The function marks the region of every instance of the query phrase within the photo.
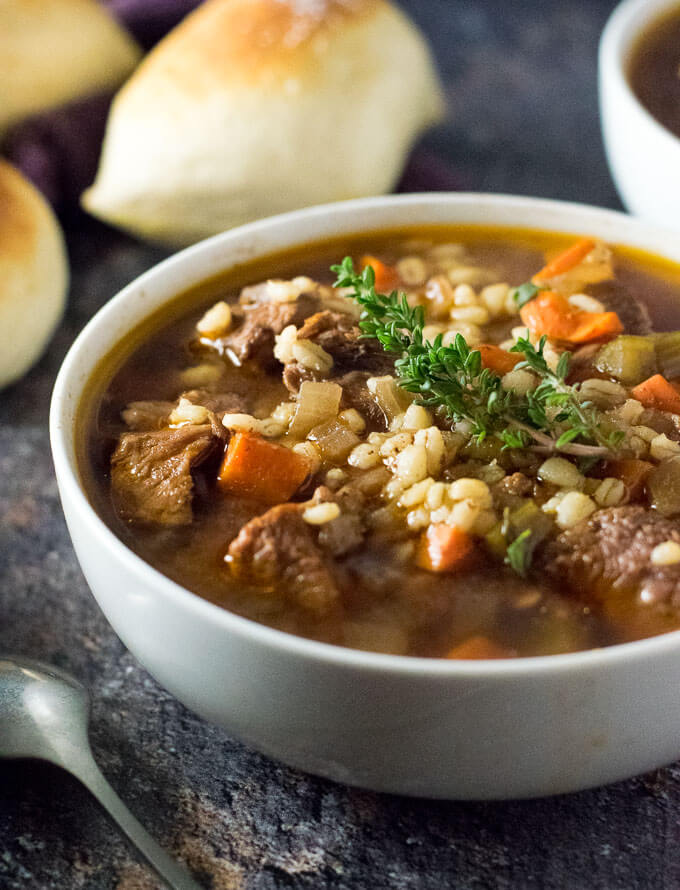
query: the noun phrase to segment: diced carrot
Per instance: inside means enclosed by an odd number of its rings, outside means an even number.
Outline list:
[[[433,572],[442,572],[459,570],[465,567],[475,551],[474,543],[469,534],[454,526],[450,526],[444,523],[431,524],[426,532],[422,535],[417,555],[417,563],[420,567]]]
[[[631,393],[632,397],[642,403],[644,407],[680,414],[680,394],[670,382],[660,374],[656,374],[634,387]]]
[[[218,475],[218,484],[224,490],[276,504],[288,501],[310,473],[310,461],[304,456],[282,446],[268,442],[261,436],[249,433],[237,432],[231,438]]]
[[[573,314],[577,321],[569,341],[575,343],[584,343],[611,339],[621,333],[624,329],[619,317],[615,312],[604,312],[600,313],[584,311],[578,311]]]
[[[361,257],[360,264],[362,270],[370,265],[373,269],[375,276],[375,287],[378,292],[389,292],[398,286],[399,276],[395,268],[390,266],[374,256],[368,254]]]
[[[596,475],[604,478],[611,477],[621,480],[625,486],[630,500],[637,500],[641,498],[644,492],[645,481],[649,473],[653,468],[653,464],[647,461],[636,459],[617,459],[604,462]]]
[[[495,659],[513,657],[517,654],[514,650],[509,649],[502,646],[485,636],[480,635],[471,637],[454,647],[447,653],[446,658],[451,659],[469,660],[480,659]]]
[[[495,345],[489,344],[481,344],[475,348],[481,353],[482,365],[497,374],[501,376],[513,370],[516,365],[524,359],[521,354],[509,352]]]
[[[551,291],[546,291],[538,294],[535,298],[524,305],[520,311],[521,321],[537,336],[546,335],[549,339],[574,343],[583,343],[615,336],[623,331],[623,326],[616,312],[589,312],[574,308],[565,297]]]
[[[595,248],[596,244],[595,240],[590,238],[583,238],[578,241],[565,250],[544,266],[532,279],[537,284],[543,281],[547,281],[553,278],[564,274],[579,265],[591,251]]]

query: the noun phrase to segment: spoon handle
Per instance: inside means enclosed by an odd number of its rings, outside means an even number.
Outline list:
[[[152,837],[131,813],[110,785],[98,767],[90,751],[81,751],[76,776],[91,792],[149,864],[172,890],[203,890],[182,866],[171,857]]]

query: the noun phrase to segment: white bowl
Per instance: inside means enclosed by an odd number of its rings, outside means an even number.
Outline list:
[[[84,389],[98,361],[136,325],[179,292],[239,262],[327,237],[414,224],[456,223],[530,227],[593,236],[654,251],[680,262],[680,242],[675,235],[614,212],[543,200],[488,195],[440,194],[367,199],[308,209],[247,225],[200,243],[163,262],[125,288],[93,318],[71,348],[55,385],[50,418],[53,455],[64,510],[78,558],[98,603],[126,646],[166,688],[194,711],[267,754],[312,773],[376,790],[431,797],[481,799],[550,795],[614,781],[668,763],[680,755],[680,632],[620,646],[574,654],[510,660],[463,662],[372,654],[310,641],[267,628],[212,605],[167,578],[130,551],[97,516],[84,493],[75,460],[74,423]]]
[[[655,119],[633,92],[628,79],[628,68],[632,52],[642,34],[667,11],[678,8],[678,0],[625,0],[613,12],[602,34],[599,52],[599,78],[600,110],[604,142],[610,169],[622,200],[629,211],[651,221],[680,228],[680,139]]]

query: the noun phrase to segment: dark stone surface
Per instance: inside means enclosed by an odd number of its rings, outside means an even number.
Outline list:
[[[466,888],[582,888],[607,890],[680,887],[680,852],[677,845],[680,804],[680,770],[677,766],[616,786],[551,800],[495,804],[436,803],[381,796],[320,781],[272,762],[198,719],[157,686],[114,635],[92,599],[75,560],[61,513],[50,460],[47,429],[48,399],[56,371],[69,343],[94,311],[128,281],[163,255],[90,222],[69,230],[73,282],[68,313],[46,357],[20,384],[0,394],[0,650],[42,658],[68,669],[90,686],[94,698],[91,735],[95,755],[112,783],[141,820],[215,890],[303,888]],[[465,0],[410,0],[406,4],[433,40],[450,101],[450,121],[423,140],[415,172],[443,169],[461,188],[543,195],[618,207],[600,144],[596,94],[596,43],[613,0]],[[149,890],[157,885],[90,798],[71,777],[41,763],[0,763],[0,889],[22,890]]]

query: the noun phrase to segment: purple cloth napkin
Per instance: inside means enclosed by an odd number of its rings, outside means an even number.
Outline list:
[[[2,144],[2,151],[44,194],[62,217],[77,211],[79,195],[94,180],[110,102],[112,95],[98,95],[89,97],[58,109],[35,116],[12,129]],[[101,0],[145,48],[151,47],[186,15],[200,4],[201,0]],[[462,187],[458,178],[442,158],[417,148],[410,158],[398,187],[398,191],[421,191],[454,190]]]
[[[199,5],[202,0],[103,0],[104,4],[135,37],[145,48],[150,47],[179,22],[187,14]]]

